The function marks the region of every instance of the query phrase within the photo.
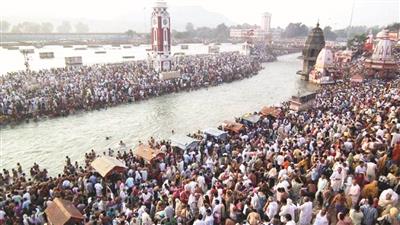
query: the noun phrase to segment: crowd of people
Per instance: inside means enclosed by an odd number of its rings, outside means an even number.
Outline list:
[[[159,73],[149,68],[147,62],[141,61],[128,63],[59,68],[36,71],[24,71],[9,73],[0,77],[0,125],[12,122],[21,122],[33,118],[65,116],[78,111],[99,109],[130,102],[138,101],[163,94],[217,85],[221,83],[240,79],[254,75],[261,69],[261,59],[269,56],[250,57],[234,52],[211,55],[204,55],[186,56],[174,65],[174,69],[179,71],[181,76],[175,79],[167,80],[162,79]]]
[[[91,151],[85,154],[85,165],[80,165],[67,157],[63,173],[55,177],[49,176],[46,170],[35,164],[30,170],[30,174],[25,173],[20,164],[10,171],[4,169],[0,176],[0,224],[38,225],[47,223],[45,209],[56,198],[61,198],[72,202],[85,218],[80,224],[95,225],[148,225],[157,224],[232,225],[239,224],[260,225],[351,225],[400,224],[399,204],[400,182],[400,79],[390,81],[371,81],[361,84],[342,83],[324,87],[318,92],[313,108],[300,112],[290,111],[287,103],[282,104],[279,114],[263,116],[259,121],[254,123],[238,118],[237,122],[243,124],[244,128],[238,131],[228,131],[227,137],[213,137],[200,132],[190,135],[199,141],[198,145],[185,149],[174,148],[169,141],[151,139],[145,144],[164,153],[162,157],[158,157],[148,162],[136,155],[135,150],[117,151],[109,149],[104,152]],[[112,173],[105,179],[91,167],[91,162],[101,155],[108,155],[121,161],[128,167],[124,172]],[[200,66],[195,62],[189,68]]]

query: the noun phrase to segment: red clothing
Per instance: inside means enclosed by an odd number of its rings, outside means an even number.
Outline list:
[[[399,165],[400,163],[400,143],[397,143],[394,147],[392,154],[392,159],[394,163]]]

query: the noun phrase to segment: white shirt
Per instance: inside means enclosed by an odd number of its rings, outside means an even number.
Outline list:
[[[96,183],[94,186],[96,190],[96,192],[98,195],[101,194],[101,193],[103,189],[103,187],[100,183]]]
[[[356,185],[351,185],[350,189],[349,190],[349,195],[351,195],[351,197],[358,197],[360,195],[360,191],[361,191],[360,187],[357,183]]]
[[[193,225],[206,225],[205,221],[204,221],[197,219],[198,220],[194,221]]]
[[[30,200],[31,200],[31,197],[29,192],[26,192],[25,195],[24,193],[22,197],[27,199]]]
[[[313,225],[329,225],[329,222],[327,218],[327,214],[326,213],[323,217],[321,214],[321,212],[319,212],[316,217]]]
[[[321,192],[323,190],[324,190],[328,183],[327,179],[319,179],[317,186],[318,191]]]
[[[300,215],[299,222],[301,225],[306,224],[310,224],[310,223],[312,219],[313,208],[312,203],[312,202],[310,201],[306,202],[297,208],[300,209]]]
[[[266,213],[269,219],[275,218],[274,217],[278,212],[278,203],[274,201],[269,203],[265,213]]]
[[[141,170],[140,173],[141,171],[141,176],[143,180],[143,181],[147,181],[148,174],[147,170]]]
[[[361,174],[365,174],[366,170],[367,169],[363,166],[362,168],[359,164],[355,169],[355,173],[358,174],[356,173]]]
[[[0,211],[0,220],[4,220],[5,219],[5,215],[6,215],[5,211],[1,210]]]
[[[281,217],[281,221],[285,221],[284,220],[286,214],[289,214],[293,217],[291,218],[295,218],[295,211],[296,207],[292,204],[288,204],[283,206],[282,206],[279,214]]]
[[[205,225],[214,225],[214,219],[212,215],[208,216],[206,216],[204,221],[205,223]]]
[[[283,164],[284,160],[285,159],[283,155],[279,155],[276,157],[276,161],[279,166]]]
[[[150,199],[152,195],[148,192],[146,195],[146,193],[142,193],[141,198],[142,196],[143,201],[146,202]]]
[[[288,225],[296,225],[296,223],[292,220],[290,221],[289,221],[285,224]]]
[[[392,136],[391,147],[395,147],[393,146],[398,142],[400,142],[400,133],[392,133]]]
[[[376,172],[377,166],[376,164],[372,162],[368,162],[367,165],[367,169],[366,171],[367,175],[375,176]]]
[[[153,225],[153,222],[151,218],[147,212],[144,212],[142,215],[142,224],[145,225]]]

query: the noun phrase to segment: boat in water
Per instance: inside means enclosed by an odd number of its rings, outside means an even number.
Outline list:
[[[4,49],[13,50],[19,50],[19,47],[17,46],[8,46],[3,48],[6,48]]]
[[[23,54],[33,54],[35,52],[34,49],[22,49],[19,51]]]
[[[54,58],[54,52],[40,52],[39,55],[40,58],[43,59],[49,59]]]
[[[88,48],[99,48],[103,46],[100,45],[89,45]]]

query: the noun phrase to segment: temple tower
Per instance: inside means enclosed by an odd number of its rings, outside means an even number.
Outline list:
[[[319,24],[318,22],[316,27],[312,29],[307,38],[304,48],[302,52],[303,60],[303,69],[297,73],[300,75],[302,75],[305,80],[308,80],[308,77],[311,70],[314,66],[316,62],[319,52],[323,49],[325,45],[325,41],[323,32],[321,28],[320,29]]]

